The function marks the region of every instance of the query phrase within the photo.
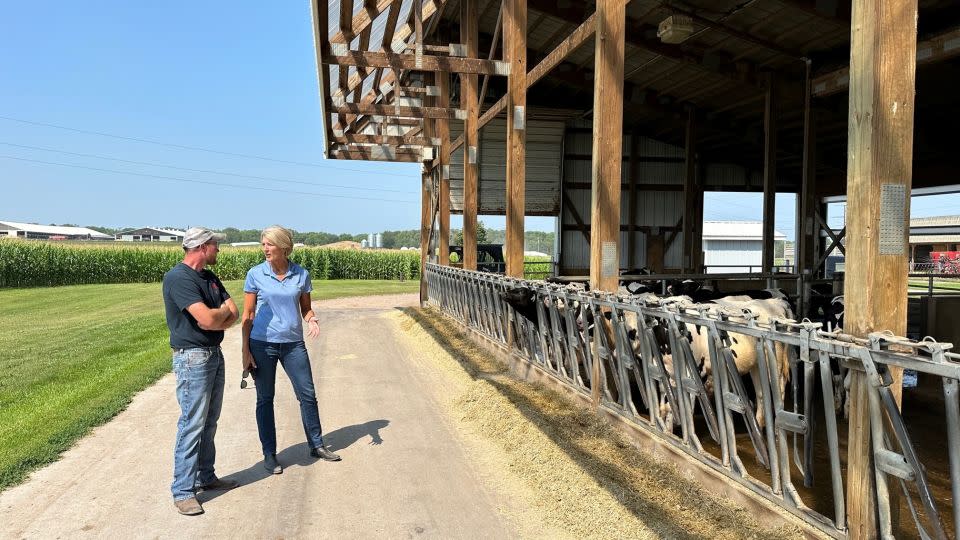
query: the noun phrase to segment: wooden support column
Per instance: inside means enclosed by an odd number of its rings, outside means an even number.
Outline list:
[[[696,267],[696,254],[701,248],[700,243],[695,243],[695,239],[700,238],[696,231],[702,228],[702,221],[698,219],[698,213],[697,206],[699,186],[697,181],[695,136],[696,116],[694,107],[688,107],[685,140],[685,173],[683,190],[684,198],[684,209],[682,225],[683,242],[682,259],[682,269],[684,273],[693,271]]]
[[[592,290],[616,291],[619,283],[619,247],[621,212],[621,186],[625,25],[625,3],[621,0],[598,0],[596,5],[595,60],[592,176],[590,285]],[[601,382],[600,362],[594,362],[591,389],[593,403],[599,406]]]
[[[806,72],[804,90],[804,115],[802,181],[798,204],[797,228],[795,258],[797,273],[802,276],[803,290],[798,291],[800,300],[799,311],[803,316],[808,316],[810,293],[809,280],[815,277],[812,266],[816,258],[816,246],[818,228],[815,215],[816,209],[815,122],[812,107],[812,67],[809,59],[806,64]]]
[[[450,155],[450,137],[449,120],[437,120],[436,129],[436,136],[440,139],[439,152],[439,184],[438,235],[439,256],[438,265],[449,265],[450,209],[450,190],[449,177]],[[449,75],[445,73],[436,73],[436,82],[439,90],[438,107],[444,108],[449,107]]]
[[[464,123],[464,167],[463,252],[463,269],[477,270],[477,230],[479,143],[479,105],[477,100],[478,84],[478,76],[471,74],[461,74],[460,108],[467,112],[467,117]],[[461,40],[465,46],[466,57],[475,59],[479,55],[478,0],[461,0],[460,24]]]
[[[593,290],[616,291],[618,285],[622,146],[625,18],[625,6],[623,0],[598,0],[596,8],[596,21],[592,176],[591,223],[591,254],[590,283]]]
[[[777,129],[776,86],[773,74],[767,74],[765,92],[764,125],[765,134],[764,145],[763,209],[762,271],[766,273],[771,272],[774,264],[775,202],[777,172],[776,167]]]
[[[510,74],[508,78],[508,94],[506,127],[507,131],[506,152],[507,157],[506,170],[506,229],[505,248],[506,276],[522,278],[524,274],[525,161],[526,157],[526,131],[527,113],[526,108],[527,46],[527,11],[526,0],[504,0],[504,59],[510,66]]]
[[[629,163],[628,182],[628,230],[627,265],[629,269],[637,268],[636,257],[636,223],[637,219],[636,212],[637,208],[636,191],[636,186],[639,179],[639,169],[640,135],[635,131],[630,134],[631,139]]]
[[[850,85],[848,127],[847,226],[845,304],[845,332],[862,337],[871,332],[889,330],[900,336],[905,334],[907,317],[907,269],[910,195],[912,179],[912,160],[917,38],[917,0],[854,0],[852,8]],[[850,539],[871,539],[881,537],[883,524],[878,525],[875,493],[876,481],[872,464],[866,375],[853,370],[848,445],[848,512]],[[900,370],[891,369],[894,379],[892,388],[899,402],[902,377]],[[891,480],[890,493],[900,491],[897,483]]]
[[[428,294],[425,273],[425,265],[431,257],[430,249],[434,220],[433,176],[435,167],[431,164],[422,165],[421,216],[421,267],[420,298],[421,306],[426,307]],[[422,131],[424,136],[433,138],[435,122],[442,120],[423,119]],[[433,84],[433,74],[428,72],[425,76],[426,85]],[[425,102],[432,104],[433,98],[425,98]]]

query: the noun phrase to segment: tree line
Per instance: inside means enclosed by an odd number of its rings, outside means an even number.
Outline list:
[[[367,239],[367,233],[352,234],[348,233],[306,232],[293,230],[295,242],[313,246],[319,246],[344,241],[360,242]],[[408,230],[392,230],[382,231],[382,247],[389,249],[398,249],[402,247],[420,247],[420,229],[410,229]],[[553,252],[555,232],[525,231],[525,250],[538,251],[549,254]],[[228,227],[219,231],[226,235],[228,243],[239,242],[259,242],[261,229],[242,229]],[[505,230],[486,228],[481,221],[477,224],[477,243],[482,244],[505,244]],[[450,245],[463,245],[463,229],[452,229],[450,235]],[[114,228],[98,226],[87,226],[88,228],[110,235],[132,228]],[[61,224],[61,226],[78,226],[74,224]],[[163,227],[175,229],[179,227]]]

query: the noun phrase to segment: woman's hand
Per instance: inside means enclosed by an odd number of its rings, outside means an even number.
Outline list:
[[[312,318],[308,323],[308,331],[307,335],[311,338],[315,338],[319,336],[320,332],[319,324],[317,318]]]
[[[247,371],[251,371],[256,369],[257,367],[253,356],[249,349],[244,349],[242,353],[242,357],[243,369]]]

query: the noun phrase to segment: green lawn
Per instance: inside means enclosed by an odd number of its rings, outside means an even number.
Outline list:
[[[0,290],[0,425],[0,490],[22,481],[31,470],[54,460],[78,438],[115,415],[127,405],[135,393],[148,386],[172,368],[159,282],[148,284],[89,285],[60,287]],[[376,294],[407,293],[418,290],[418,281],[397,282],[347,280],[321,281],[314,281],[314,299]],[[242,281],[224,283],[233,296],[242,303]]]

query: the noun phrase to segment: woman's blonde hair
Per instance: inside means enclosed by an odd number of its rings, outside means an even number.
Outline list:
[[[274,225],[263,230],[260,237],[262,242],[265,239],[277,247],[283,250],[288,257],[293,249],[293,236],[291,231],[279,225]]]

